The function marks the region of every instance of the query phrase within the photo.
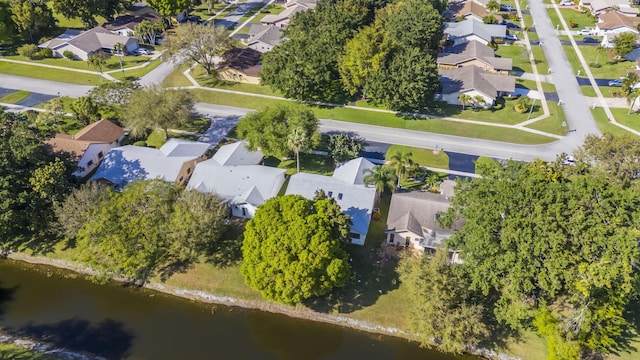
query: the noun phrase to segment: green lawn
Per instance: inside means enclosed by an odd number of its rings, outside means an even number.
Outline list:
[[[271,14],[274,15],[278,14],[285,10],[285,7],[279,4],[272,4],[258,14],[255,18],[251,20],[251,23],[254,23],[259,24],[264,17]]]
[[[301,153],[300,156],[300,170],[303,172],[323,175],[332,176],[334,169],[334,165],[330,158],[326,156],[313,154]],[[290,159],[283,160],[273,157],[268,157],[264,159],[264,165],[284,169],[286,169],[286,175],[292,175],[296,173],[296,161],[295,156]]]
[[[532,73],[532,69],[531,64],[529,60],[527,49],[524,45],[519,45],[515,44],[511,46],[500,45],[495,53],[499,57],[509,58],[513,59],[513,71],[521,71],[525,72]]]
[[[0,99],[0,103],[18,104],[21,100],[22,101],[30,95],[30,92],[22,90],[19,90],[15,92],[7,95],[1,98]]]
[[[232,5],[225,10],[217,13],[214,19],[218,20],[222,19],[228,15],[232,12],[237,8],[237,5]]]
[[[538,46],[535,46],[531,48],[533,53],[537,69],[539,74],[548,74],[549,67],[548,66],[545,55],[544,54],[543,48]]]
[[[528,128],[558,135],[565,135],[568,129],[566,127],[562,127],[562,122],[566,119],[562,107],[555,102],[546,101],[549,108],[550,116],[544,119],[537,121],[526,126]]]
[[[615,97],[622,93],[621,87],[598,86],[601,92],[604,97]],[[584,85],[580,87],[582,92],[584,96],[589,97],[597,97],[594,88],[590,85]]]
[[[389,113],[367,112],[368,111],[343,108],[314,107],[314,111],[317,117],[323,119],[328,119],[407,129],[476,138],[525,144],[538,144],[550,142],[554,139],[509,128],[501,128],[433,119],[417,119],[404,117]],[[255,109],[259,109],[271,105],[279,101],[249,96],[231,94],[202,90],[193,90],[194,93],[199,101],[216,104]]]
[[[67,19],[61,14],[54,11],[53,14],[57,22],[57,25],[60,30],[59,33],[63,33],[65,28],[85,29],[85,27],[80,19]],[[97,24],[102,24],[108,20],[100,16],[96,18]],[[53,9],[53,1],[47,1],[49,7]]]
[[[582,29],[586,27],[593,28],[597,20],[597,19],[590,15],[590,13],[584,13],[578,10],[571,8],[561,8],[560,11],[568,27],[571,20],[575,21],[577,25],[576,27],[569,29],[576,31]],[[550,19],[554,27],[560,24],[560,28],[562,31],[562,26],[556,11],[553,7],[547,10]]]
[[[453,105],[447,105],[445,112],[450,112],[444,115],[465,119],[494,123],[514,125],[527,120],[529,117],[529,112],[519,113],[514,110],[516,99],[512,100],[499,100],[499,104],[489,109],[477,109],[475,112],[472,106],[467,106],[463,111],[461,106]],[[533,106],[534,107],[530,117],[533,118],[544,114],[539,102]]]
[[[25,76],[47,80],[86,85],[99,85],[101,81],[98,75],[89,74],[57,69],[50,69],[42,67],[4,62],[0,62],[0,73],[21,76]]]
[[[124,75],[119,71],[108,74],[117,79],[122,80],[136,80],[143,76],[147,74],[157,67],[162,63],[162,59],[160,58],[154,60],[146,66],[137,69],[125,70]]]
[[[627,70],[635,69],[635,64],[632,62],[622,60],[624,61],[613,62],[609,53],[603,53],[599,57],[595,46],[579,46],[579,48],[592,73],[595,78],[612,79],[616,79],[622,76],[626,76]],[[575,74],[579,69],[584,72],[577,56],[572,46],[563,46],[568,59]],[[590,65],[596,63],[596,58],[601,67],[594,67]]]
[[[17,55],[13,56],[5,56],[8,59],[24,61],[36,64],[52,65],[74,69],[78,69],[92,71],[96,71],[94,68],[90,67],[86,61],[78,60],[71,60],[64,58],[48,58],[36,60],[32,60],[26,57]],[[123,63],[124,68],[137,66],[143,64],[148,60],[148,56],[125,56]],[[120,65],[119,58],[116,56],[109,56],[106,61],[106,65],[103,71],[120,70]]]
[[[162,86],[167,87],[173,87],[190,86],[194,85],[182,74],[189,66],[188,64],[183,64],[183,65],[175,67],[173,71],[162,81]]]
[[[608,132],[617,135],[623,135],[636,136],[623,129],[608,122],[607,116],[603,108],[599,107],[591,110],[593,116],[599,128],[602,133]],[[616,116],[617,121],[621,121],[617,118]]]
[[[420,148],[398,145],[391,145],[387,151],[385,158],[387,160],[397,152],[405,153],[410,151],[412,154],[412,160],[416,163],[422,166],[445,169],[449,169],[449,161],[448,156],[444,151],[439,151],[436,155],[433,149]]]

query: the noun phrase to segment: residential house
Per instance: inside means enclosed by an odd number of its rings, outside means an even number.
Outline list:
[[[211,159],[198,163],[186,188],[203,192],[214,193],[229,205],[232,215],[238,217],[253,218],[257,208],[271,198],[277,196],[285,181],[285,170],[277,168],[258,165],[263,158],[263,154],[259,151],[250,151],[246,149],[246,144],[242,142],[237,142],[232,144],[222,146]]]
[[[464,220],[457,220],[450,229],[441,227],[437,221],[440,215],[449,209],[450,203],[446,197],[440,194],[419,191],[397,192],[392,195],[385,231],[386,235],[385,244],[406,247],[434,253],[436,249],[446,247],[445,240],[451,236],[453,232],[460,229],[464,224]],[[459,262],[458,254],[452,253],[452,262]]]
[[[250,48],[263,53],[270,51],[274,47],[281,43],[282,29],[274,25],[252,24],[249,30],[249,38],[246,45]]]
[[[439,72],[442,88],[442,99],[451,104],[462,105],[459,99],[460,95],[465,94],[473,98],[480,96],[484,99],[484,103],[480,104],[476,103],[476,106],[488,108],[492,106],[498,97],[508,95],[515,91],[515,78],[511,76],[492,74],[487,72],[480,67],[472,66],[465,66],[450,70],[439,70]]]
[[[217,65],[218,75],[223,80],[246,83],[253,84],[259,84],[260,82],[259,74],[262,68],[261,63],[261,52],[250,48],[236,48],[229,50],[222,56],[223,60]]]
[[[172,138],[167,141],[163,146],[158,149],[146,147],[129,145],[110,149],[96,173],[90,179],[98,181],[104,181],[117,187],[121,188],[135,181],[144,180],[159,179],[180,184],[186,183],[194,170],[197,163],[206,159],[206,153],[211,144]]]
[[[599,15],[606,12],[611,10],[615,10],[620,11],[628,16],[637,16],[638,12],[638,8],[632,8],[629,0],[585,0],[578,3],[582,6],[589,8],[593,15]]]
[[[119,146],[126,135],[125,130],[107,119],[102,119],[87,126],[74,135],[60,134],[56,134],[52,139],[45,141],[45,145],[54,153],[66,153],[70,155],[72,161],[77,162],[77,169],[72,175],[79,177],[85,177],[95,169],[110,149]]]
[[[609,11],[599,15],[595,28],[598,36],[603,36],[602,46],[607,47],[613,47],[612,39],[617,35],[624,32],[630,32],[638,35],[637,25],[640,24],[640,17],[632,17],[626,16],[618,11]]]
[[[329,197],[335,199],[343,212],[350,216],[352,223],[350,231],[351,242],[360,245],[364,245],[368,230],[376,195],[375,187],[367,187],[364,182],[365,173],[374,167],[373,163],[361,157],[339,165],[335,169],[333,176],[326,176],[301,172],[291,176],[287,187],[286,194],[297,194],[309,199],[313,199],[317,191],[322,190]]]
[[[114,20],[104,23],[102,27],[116,34],[123,36],[127,36],[131,37],[135,35],[135,27],[143,21],[146,20],[153,24],[162,21],[162,17],[158,13],[154,11],[144,12],[141,16],[127,14],[118,16]]]
[[[281,28],[285,28],[296,13],[306,11],[311,9],[315,9],[316,5],[316,0],[290,0],[285,3],[286,8],[278,14],[269,14],[262,18],[261,24],[268,25],[273,25]]]
[[[111,52],[114,46],[118,43],[122,43],[125,47],[126,52],[134,52],[139,48],[138,39],[125,36],[117,35],[102,27],[96,27],[86,31],[82,31],[71,29],[66,30],[64,33],[55,38],[38,45],[39,48],[49,48],[53,51],[54,57],[63,57],[64,51],[71,51],[77,59],[87,60],[90,54],[96,51],[102,50],[107,53]]]
[[[462,18],[467,19],[471,18],[482,22],[484,18],[490,15],[494,16],[498,21],[498,23],[503,23],[503,17],[496,13],[491,13],[486,9],[485,5],[480,3],[473,0],[464,1],[451,3],[449,8],[451,15],[453,19],[457,19]]]
[[[484,24],[483,22],[470,18],[460,22],[446,22],[444,32],[446,36],[446,39],[452,42],[452,46],[456,46],[470,41],[475,40],[485,45],[489,44],[493,39],[503,39],[506,35],[506,26],[493,24]]]
[[[443,70],[466,66],[477,66],[489,72],[504,74],[508,74],[512,69],[512,59],[495,57],[493,49],[475,40],[473,40],[451,48],[447,48],[447,52],[439,53],[437,59],[437,63],[439,68]]]

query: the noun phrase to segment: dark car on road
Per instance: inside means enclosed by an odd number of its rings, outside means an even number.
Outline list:
[[[586,43],[597,43],[601,42],[596,38],[592,37],[585,37],[584,39],[583,37],[583,42]]]
[[[505,22],[504,25],[508,28],[506,29],[513,30],[520,30],[520,28],[517,24],[509,22]]]

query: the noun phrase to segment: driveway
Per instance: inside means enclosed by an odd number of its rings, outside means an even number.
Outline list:
[[[56,97],[57,96],[39,93],[34,93],[32,92],[24,99],[15,105],[19,105],[27,107],[34,107],[38,105],[46,102]]]

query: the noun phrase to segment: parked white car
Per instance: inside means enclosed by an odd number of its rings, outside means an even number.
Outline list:
[[[595,35],[593,34],[594,30],[593,29],[585,28],[586,29],[582,29],[577,32],[578,35],[588,36],[591,35]]]
[[[150,55],[151,53],[148,49],[144,48],[138,48],[137,53],[140,55]]]
[[[512,34],[507,34],[504,39],[506,40],[513,41],[517,41],[520,39],[516,36],[518,35]]]
[[[560,3],[560,6],[573,6],[575,5],[573,1],[562,0]]]

